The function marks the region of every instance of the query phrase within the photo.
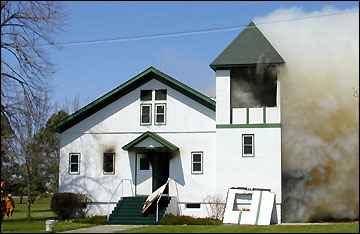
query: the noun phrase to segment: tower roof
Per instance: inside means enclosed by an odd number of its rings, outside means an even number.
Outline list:
[[[220,68],[227,69],[233,67],[246,66],[263,64],[281,64],[286,63],[279,54],[252,21],[250,24],[234,39],[214,61],[209,65],[214,71]]]

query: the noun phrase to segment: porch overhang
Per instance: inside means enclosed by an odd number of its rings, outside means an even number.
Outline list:
[[[157,134],[149,131],[147,131],[140,136],[135,139],[124,146],[122,148],[123,150],[130,151],[141,151],[145,150],[146,151],[150,150],[163,151],[169,151],[173,152],[178,150],[179,148],[175,145],[165,139]]]

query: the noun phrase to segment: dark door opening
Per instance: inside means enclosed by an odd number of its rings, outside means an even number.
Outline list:
[[[155,153],[151,153],[151,157],[152,171],[152,190],[153,192],[166,183],[168,178],[169,178],[169,154],[167,153],[159,153],[153,152]],[[168,186],[164,189],[164,194],[168,194]]]

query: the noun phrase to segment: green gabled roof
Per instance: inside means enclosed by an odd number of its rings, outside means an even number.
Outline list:
[[[128,81],[121,85],[99,98],[79,110],[58,123],[51,126],[51,130],[55,132],[62,132],[66,130],[115,101],[144,84],[152,79],[155,79],[178,91],[183,94],[197,102],[215,111],[216,105],[215,101],[195,90],[178,81],[171,77],[152,67],[150,67],[144,71]]]
[[[161,137],[155,133],[148,131],[146,132],[132,141],[126,145],[121,148],[124,150],[128,150],[137,149],[134,146],[141,142],[147,138],[151,138],[162,145],[163,145],[163,148],[166,148],[172,151],[174,151],[178,150],[178,147]],[[150,149],[154,149],[157,147],[153,147]]]
[[[222,69],[228,69],[232,67],[247,66],[263,64],[282,64],[286,62],[282,58],[252,21],[224,50],[210,65],[213,70]]]

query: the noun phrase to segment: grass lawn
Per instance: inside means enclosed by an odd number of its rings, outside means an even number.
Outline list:
[[[166,225],[150,226],[118,232],[119,233],[359,233],[359,222],[353,222],[351,223],[340,224],[322,225],[276,225],[264,226],[242,225],[186,225],[188,226],[180,225]]]
[[[26,215],[27,209],[27,198],[23,199],[23,204],[19,204],[19,199],[15,198],[15,203],[16,207],[13,214],[12,218],[7,218],[4,215],[4,219],[1,225],[1,233],[45,233],[45,220],[51,219],[55,219],[55,215],[50,209],[50,203],[51,199],[49,198],[36,199],[35,203],[31,205],[31,219],[27,219]],[[85,224],[65,222],[55,222],[53,230],[54,232],[58,232],[81,228],[95,226],[90,224]]]

